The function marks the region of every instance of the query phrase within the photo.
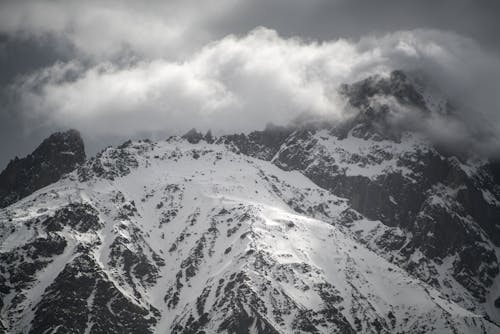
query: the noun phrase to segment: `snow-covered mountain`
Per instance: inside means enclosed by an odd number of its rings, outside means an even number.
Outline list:
[[[19,333],[500,333],[500,284],[498,269],[500,250],[500,187],[498,166],[485,160],[459,157],[441,151],[419,134],[392,125],[387,116],[392,112],[390,105],[379,102],[391,99],[424,113],[449,112],[446,101],[432,96],[400,71],[340,88],[357,113],[343,124],[319,123],[267,128],[263,131],[217,138],[191,131],[183,137],[172,137],[165,141],[129,141],[116,148],[109,147],[57,181],[0,210],[0,333]]]

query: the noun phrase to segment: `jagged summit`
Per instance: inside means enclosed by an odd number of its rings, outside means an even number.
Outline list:
[[[382,140],[387,139],[395,141],[399,141],[403,132],[409,129],[412,130],[413,122],[419,122],[435,113],[444,114],[448,113],[450,108],[448,100],[439,94],[430,90],[429,84],[418,73],[410,74],[400,70],[395,70],[386,75],[375,75],[354,83],[341,85],[339,91],[347,100],[348,104],[356,111],[353,116],[336,126],[336,131],[339,136],[344,136],[351,131],[355,136]]]
[[[182,135],[182,138],[186,139],[189,143],[195,144],[201,141],[201,140],[205,140],[208,143],[212,143],[215,139],[215,138],[212,134],[211,130],[208,130],[204,136],[201,132],[199,132],[194,128],[190,129],[186,134]]]
[[[415,81],[407,74],[399,69],[391,72],[388,76],[376,75],[372,76],[350,85],[346,84],[341,85],[340,92],[346,96],[354,107],[370,108],[370,100],[376,96],[383,97],[392,97],[396,99],[401,103],[418,107],[424,110],[428,109],[424,98]]]
[[[181,137],[185,139],[189,142],[193,144],[195,144],[199,142],[199,141],[203,139],[203,134],[199,132],[194,128],[193,128]]]
[[[287,132],[300,131],[304,132],[322,129],[330,131],[340,137],[346,137],[349,132],[355,136],[374,139],[378,141],[383,140],[400,141],[403,132],[419,130],[414,128],[412,122],[420,120],[439,114],[444,117],[452,113],[453,109],[449,101],[422,73],[416,72],[407,73],[401,70],[395,70],[387,74],[381,75],[374,75],[353,83],[339,85],[338,92],[345,98],[346,104],[342,117],[332,117],[328,115],[320,115],[304,112],[291,121],[286,127],[268,128],[262,131],[253,131],[254,135],[258,133]]]
[[[5,169],[0,175],[0,207],[5,207],[41,188],[50,184],[58,180],[63,175],[73,170],[85,161],[85,157],[84,144],[79,132],[76,130],[72,129],[65,132],[58,132],[51,135],[47,138],[30,154],[24,158],[11,160]]]

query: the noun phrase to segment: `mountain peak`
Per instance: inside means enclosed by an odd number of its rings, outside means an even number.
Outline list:
[[[198,142],[204,138],[203,134],[200,132],[199,132],[194,128],[192,128],[192,129],[182,136],[182,138],[186,139],[189,143],[194,144],[198,143]]]
[[[54,133],[47,138],[30,154],[24,158],[11,160],[6,168],[0,175],[0,207],[5,207],[43,187],[44,187],[60,179],[65,174],[71,171],[81,164],[85,161],[85,155],[84,144],[79,132],[73,129],[62,132],[58,132]]]
[[[74,156],[74,159],[67,159],[70,160],[75,160],[79,163],[84,162],[85,158],[84,143],[78,130],[71,129],[66,131],[53,133],[40,144],[31,155],[37,158],[54,158],[57,156]]]
[[[366,107],[370,106],[371,99],[378,96],[389,97],[395,98],[399,103],[416,106],[422,109],[426,109],[426,103],[419,86],[408,74],[401,70],[396,70],[391,72],[388,76],[378,75],[371,76],[365,79],[352,84],[345,84],[340,87],[340,92],[346,96],[351,104],[356,107]]]
[[[401,70],[396,70],[386,75],[374,75],[360,81],[350,84],[340,85],[339,92],[357,112],[353,117],[342,124],[337,128],[339,136],[344,136],[350,131],[358,138],[371,138],[375,140],[387,139],[396,141],[400,140],[402,130],[394,120],[404,116],[405,112],[416,113],[415,117],[424,117],[434,111],[434,104],[429,101],[434,99],[426,90],[422,80],[416,75],[410,75]]]

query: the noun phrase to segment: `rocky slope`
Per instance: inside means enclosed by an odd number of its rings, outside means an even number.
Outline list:
[[[162,142],[130,141],[116,148],[109,147],[63,178],[0,210],[0,333],[164,333],[500,333],[500,313],[494,302],[500,293],[498,276],[500,197],[497,165],[482,160],[460,158],[437,149],[422,136],[389,124],[390,105],[372,102],[390,98],[423,113],[449,112],[447,103],[431,97],[401,71],[386,77],[375,77],[340,89],[359,112],[341,126],[324,123],[281,128],[270,126],[263,131],[217,138],[191,131],[182,138],[176,136]]]

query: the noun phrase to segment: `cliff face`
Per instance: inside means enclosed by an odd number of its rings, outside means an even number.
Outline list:
[[[37,147],[34,152],[24,158],[11,160],[6,168],[0,175],[0,207],[5,207],[30,194],[39,189],[59,180],[61,176],[73,170],[85,161],[85,157],[84,144],[78,131],[74,130],[70,130],[65,132],[54,133]]]

